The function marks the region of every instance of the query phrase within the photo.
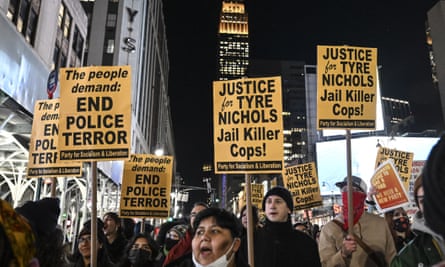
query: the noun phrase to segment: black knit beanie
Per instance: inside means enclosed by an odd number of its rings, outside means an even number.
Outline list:
[[[294,207],[293,200],[290,192],[285,188],[281,186],[276,186],[268,191],[264,197],[263,199],[262,206],[263,211],[265,211],[265,203],[267,198],[272,195],[275,195],[280,197],[286,202],[287,206],[291,211],[292,212]]]
[[[440,139],[432,149],[427,159],[425,167],[423,171],[424,202],[424,216],[427,224],[431,229],[445,238],[445,207],[442,200],[445,193],[445,136],[442,136]]]
[[[59,199],[57,198],[44,198],[37,201],[28,201],[22,206],[15,209],[17,213],[18,213],[25,217],[29,222],[37,236],[41,236],[50,234],[54,232],[57,226],[58,220],[60,214]]]

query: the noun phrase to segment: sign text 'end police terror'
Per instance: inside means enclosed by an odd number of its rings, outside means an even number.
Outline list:
[[[164,187],[159,187],[160,181],[160,176],[156,175],[148,175],[136,174],[134,186],[128,186],[126,190],[125,195],[123,199],[125,206],[134,207],[159,207],[166,208],[168,203],[167,198],[167,189]],[[155,186],[148,186],[153,185]]]
[[[127,132],[124,130],[116,130],[114,129],[124,128],[124,114],[105,114],[93,113],[96,112],[111,111],[113,107],[113,98],[106,96],[98,96],[96,97],[81,97],[77,98],[76,109],[77,112],[85,112],[87,115],[79,116],[67,116],[66,125],[67,130],[72,130],[71,128],[79,130],[90,130],[86,132],[79,131],[62,133],[66,145],[96,145],[119,144],[127,144],[128,142]],[[96,131],[91,129],[98,129]]]

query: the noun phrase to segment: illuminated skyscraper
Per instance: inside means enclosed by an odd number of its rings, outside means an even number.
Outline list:
[[[245,9],[244,0],[223,0],[218,31],[218,52],[217,57],[218,61],[217,80],[228,80],[240,78],[246,75],[249,57],[248,23],[248,16]]]

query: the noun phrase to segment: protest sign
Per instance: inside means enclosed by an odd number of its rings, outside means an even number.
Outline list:
[[[376,129],[376,107],[377,99],[376,95],[377,82],[377,48],[372,48],[345,46],[327,46],[319,45],[317,48],[317,129]]]
[[[82,163],[73,161],[60,161],[58,149],[58,138],[59,110],[60,106],[59,99],[51,99],[49,100],[42,100],[36,101],[34,109],[32,128],[32,132],[30,140],[29,153],[29,159],[27,167],[27,173],[28,177],[45,177],[68,176],[82,176]]]
[[[282,171],[283,163],[283,135],[281,77],[268,77],[266,78],[244,79],[225,81],[214,81],[213,86],[214,141],[215,165],[215,173],[276,173]]]
[[[120,216],[129,218],[142,217],[167,218],[170,210],[170,200],[173,160],[172,156],[162,156],[138,154],[132,154],[129,160],[125,161],[124,166],[124,170],[122,183],[120,207]]]
[[[131,75],[130,66],[101,66],[99,67],[62,68],[60,78],[61,91],[60,96],[60,119],[59,130],[60,160],[123,160],[128,159],[131,145]]]
[[[412,167],[412,163],[414,155],[414,153],[402,151],[397,150],[384,147],[380,147],[377,153],[375,168],[377,168],[380,164],[388,159],[392,159],[393,163],[397,170],[400,178],[406,190],[410,189],[409,188],[409,184],[411,176]]]
[[[283,178],[283,182],[285,187],[291,192],[294,203],[294,210],[301,210],[323,205],[322,204],[322,199],[320,193],[320,189],[318,180],[317,173],[314,162],[304,164],[289,166],[284,169]]]
[[[264,195],[264,188],[263,184],[256,184],[252,183],[251,186],[251,200],[252,206],[255,206],[260,209],[262,208],[262,202]],[[247,195],[245,191],[247,187],[244,187],[244,191],[240,191],[243,193],[239,194],[239,199],[238,203],[239,207],[246,205],[246,195]]]
[[[373,196],[377,207],[380,212],[385,212],[392,209],[408,204],[409,200],[405,188],[400,179],[397,171],[391,159],[389,159],[386,161],[381,163],[374,173],[371,179],[371,184],[375,191],[375,193]]]

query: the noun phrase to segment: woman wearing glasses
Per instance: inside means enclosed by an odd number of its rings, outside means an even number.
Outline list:
[[[91,266],[91,243],[92,239],[91,232],[91,221],[89,221],[84,224],[82,229],[79,234],[77,240],[77,249],[74,253],[69,259],[70,263],[68,266],[73,267],[87,267]],[[106,246],[106,238],[103,231],[97,231],[97,246],[96,244],[97,252],[97,267],[115,267],[116,265],[112,263],[109,257],[108,252]],[[97,229],[103,229],[103,223],[98,217],[97,222]]]

